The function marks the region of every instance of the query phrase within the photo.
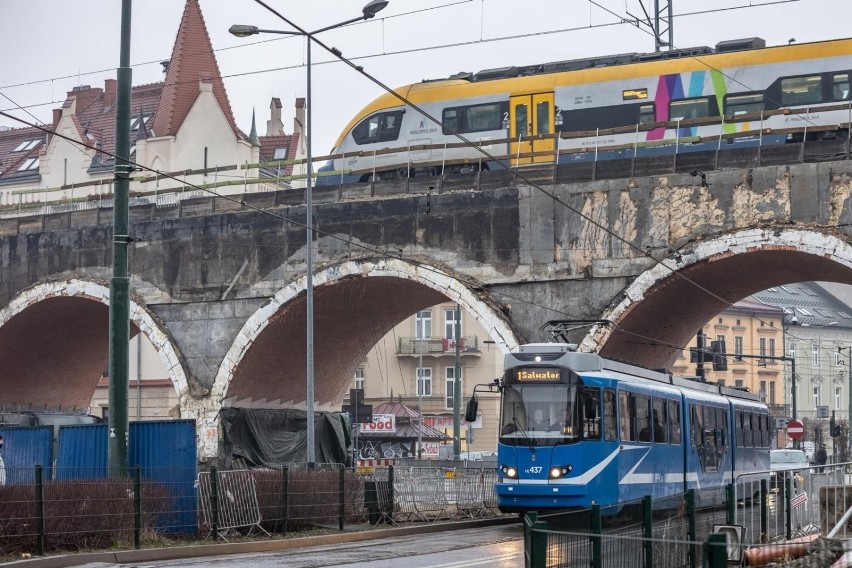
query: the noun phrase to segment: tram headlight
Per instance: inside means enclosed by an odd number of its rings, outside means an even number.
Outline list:
[[[510,479],[516,479],[518,473],[516,468],[512,466],[501,466],[501,471],[503,472],[504,476]]]
[[[564,466],[555,466],[550,469],[549,474],[550,479],[557,479],[565,476],[572,471],[573,467],[569,465]]]

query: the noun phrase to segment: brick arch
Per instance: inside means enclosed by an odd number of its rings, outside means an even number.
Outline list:
[[[103,285],[87,281],[73,279],[39,284],[19,293],[0,313],[0,403],[69,408],[73,406],[83,408],[89,405],[98,380],[108,362],[109,289]],[[131,327],[143,332],[156,348],[178,395],[182,408],[189,395],[187,380],[176,350],[167,335],[143,305],[130,301]]]
[[[394,260],[350,261],[327,268],[314,276],[315,393],[318,404],[339,403],[349,386],[355,370],[369,350],[394,326],[416,311],[450,299],[482,323],[502,351],[506,352],[518,345],[515,335],[498,311],[472,291],[461,281],[438,269]],[[238,401],[265,399],[272,405],[300,407],[305,403],[305,277],[276,292],[272,300],[249,318],[226,355],[211,389],[212,406],[219,406],[227,399]]]
[[[732,304],[754,293],[775,286],[806,281],[826,281],[852,284],[852,246],[838,234],[799,229],[760,228],[740,231],[699,242],[672,255],[637,277],[601,316],[615,324],[594,327],[581,343],[580,350],[598,352],[602,355],[625,360],[650,368],[670,369],[679,352],[705,323]]]

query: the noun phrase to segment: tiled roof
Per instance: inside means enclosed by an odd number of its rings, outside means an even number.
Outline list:
[[[37,180],[39,175],[38,167],[22,171],[18,170],[30,159],[38,158],[40,152],[44,147],[48,135],[39,129],[30,127],[11,129],[0,132],[0,184],[13,183],[25,183],[31,180]],[[26,149],[18,150],[23,144]]]
[[[83,130],[82,135],[84,141],[110,153],[115,153],[115,129],[116,113],[115,100],[109,92],[113,86],[108,79],[106,93],[99,89],[101,93],[86,109],[82,110],[78,107],[76,116]],[[130,141],[131,147],[138,136],[138,121],[140,114],[146,118],[145,123],[142,127],[146,129],[146,134],[150,135],[151,126],[163,86],[163,82],[132,87],[131,96],[131,125],[135,126],[130,133]],[[94,158],[90,169],[113,168],[113,159],[103,154],[98,154]]]
[[[176,135],[199,94],[199,81],[203,80],[212,83],[212,91],[236,137],[240,137],[232,112],[200,7],[197,0],[187,0],[169,64],[165,84],[153,124],[154,133],[158,136]]]
[[[753,295],[758,301],[774,306],[794,312],[799,324],[809,326],[835,326],[839,328],[852,328],[852,308],[814,282],[803,282],[774,287],[757,293]]]
[[[260,144],[260,163],[267,162],[274,160],[275,149],[284,147],[288,148],[286,156],[282,159],[293,160],[296,158],[299,140],[299,134],[291,134],[293,135],[265,136],[258,137]],[[278,166],[261,167],[260,172],[261,176],[273,178],[280,176],[282,177],[291,175],[293,168],[292,164],[280,168],[280,172]]]

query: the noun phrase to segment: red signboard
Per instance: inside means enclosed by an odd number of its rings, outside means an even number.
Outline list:
[[[802,423],[796,420],[791,420],[787,425],[787,435],[792,439],[801,439],[804,434],[804,427]]]

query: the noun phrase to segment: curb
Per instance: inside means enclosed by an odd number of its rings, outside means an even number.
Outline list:
[[[70,554],[14,561],[0,564],[4,567],[49,568],[66,568],[94,562],[122,563],[170,560],[234,554],[288,550],[316,546],[340,544],[419,534],[427,534],[439,532],[521,523],[517,517],[506,517],[463,521],[441,522],[425,525],[397,527],[356,532],[237,543],[208,544],[150,549],[130,550],[110,552]]]

